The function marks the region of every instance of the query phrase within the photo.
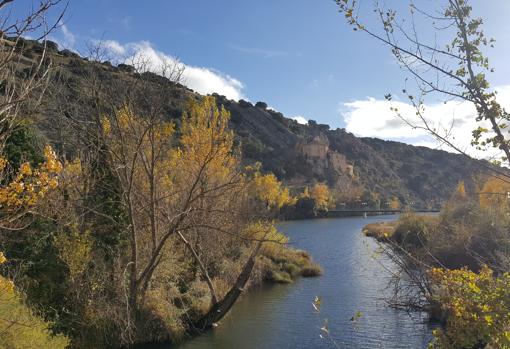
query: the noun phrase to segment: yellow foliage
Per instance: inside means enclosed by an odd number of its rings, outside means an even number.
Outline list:
[[[125,189],[140,195],[139,200],[145,200],[144,196],[149,192],[151,184],[161,190],[160,195],[168,197],[172,184],[168,176],[169,169],[173,167],[169,162],[175,128],[173,123],[157,119],[135,115],[129,107],[123,107],[109,117],[103,115],[101,122],[104,137],[113,162],[112,166],[117,172],[118,177]],[[70,169],[69,176],[79,175],[80,169],[79,164],[74,164]]]
[[[288,188],[283,187],[281,182],[278,180],[274,174],[261,175],[258,173],[256,173],[253,183],[253,195],[258,199],[265,203],[269,208],[273,207],[280,208],[286,205],[291,205],[296,203],[296,199],[292,197],[290,193]]]
[[[14,289],[14,285],[11,280],[8,280],[0,276],[0,305],[2,302],[2,298],[6,295],[8,295],[12,293]],[[5,263],[7,260],[4,254],[0,250],[0,265]]]
[[[453,349],[470,348],[483,343],[492,348],[510,348],[510,338],[509,334],[510,326],[510,274],[506,273],[498,277],[493,276],[493,272],[485,265],[478,274],[465,269],[457,270],[448,270],[433,268],[429,272],[432,282],[438,287],[437,300],[448,315],[446,329],[434,331],[434,342],[429,346],[432,348]]]
[[[395,197],[392,197],[390,201],[389,206],[391,210],[399,210],[401,208],[401,204],[399,199],[398,198],[394,196]]]
[[[274,224],[266,222],[257,222],[249,224],[243,231],[243,236],[250,239],[257,240],[263,240],[269,243],[276,242],[274,243],[284,244],[288,243],[288,238],[276,229]]]
[[[301,193],[300,198],[304,198],[305,199],[310,198],[310,195],[308,186],[306,186],[303,191],[303,193]]]
[[[510,191],[510,184],[500,179],[495,177],[490,177],[484,184],[479,194],[479,200],[480,206],[484,208],[497,207],[507,207],[509,202],[508,195]]]
[[[103,116],[101,119],[101,126],[103,131],[105,135],[109,135],[111,132],[111,125],[110,121],[107,116]]]
[[[216,104],[214,97],[209,96],[204,98],[199,102],[189,100],[186,111],[183,116],[181,129],[180,148],[177,154],[185,163],[190,172],[197,173],[201,171],[205,171],[208,178],[222,181],[229,178],[232,174],[232,170],[237,164],[238,159],[233,152],[233,147],[234,135],[228,126],[230,115],[222,106],[220,110]]]
[[[283,248],[284,244],[287,244],[289,240],[285,235],[278,231],[274,225],[270,223],[266,222],[258,222],[249,224],[243,231],[243,236],[248,239],[255,240],[261,240],[265,241],[262,246],[261,253],[267,255],[276,255],[280,254]]]
[[[28,307],[23,304],[20,298],[13,289],[2,289],[0,298],[0,348],[19,349],[30,349],[34,348],[49,349],[53,349],[66,348],[69,343],[66,337],[60,336],[52,336],[48,331],[48,324],[32,313]],[[1,282],[5,280],[0,276],[0,288],[2,288]]]
[[[464,181],[460,181],[457,186],[455,193],[455,197],[456,196],[460,198],[465,198],[466,196],[465,184]]]
[[[5,213],[16,213],[23,209],[29,208],[34,206],[46,195],[48,191],[57,187],[58,183],[58,176],[62,170],[62,164],[59,162],[55,153],[48,144],[44,149],[44,154],[45,162],[41,164],[38,168],[34,168],[27,162],[22,164],[18,170],[12,181],[0,187],[0,208]],[[0,156],[0,177],[5,179],[7,168],[7,160]]]
[[[86,269],[91,258],[92,240],[89,232],[81,233],[74,226],[69,234],[62,232],[57,235],[55,239],[55,245],[59,252],[59,256],[65,263],[68,267],[71,279],[74,279],[82,274]]]
[[[367,236],[374,237],[380,240],[384,240],[392,237],[400,221],[390,221],[388,222],[383,222],[371,223],[364,226],[362,232]]]
[[[51,336],[48,331],[48,324],[33,314],[27,306],[23,304],[21,297],[16,291],[12,281],[0,276],[0,348],[19,349],[30,349],[34,348],[49,349],[53,349],[66,348],[69,344],[67,338],[60,336]],[[0,252],[0,264],[6,263],[6,259],[2,252]]]
[[[328,186],[325,184],[318,183],[313,186],[313,187],[310,193],[310,197],[315,200],[315,208],[319,210],[327,210],[329,206],[331,196],[329,190]]]
[[[81,178],[83,174],[83,171],[81,161],[78,157],[72,161],[68,161],[64,164],[63,169],[61,173],[60,180],[63,186],[67,189],[77,186],[78,184],[82,182]]]

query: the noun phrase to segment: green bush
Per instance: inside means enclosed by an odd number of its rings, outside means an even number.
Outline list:
[[[430,232],[433,228],[431,223],[431,219],[425,216],[421,216],[413,213],[406,213],[401,216],[393,234],[393,240],[400,245],[407,247],[414,247],[418,248],[426,245],[429,238]]]

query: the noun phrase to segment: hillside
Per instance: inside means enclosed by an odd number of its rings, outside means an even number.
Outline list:
[[[243,100],[236,102],[215,94],[217,102],[231,112],[231,125],[235,133],[246,163],[261,162],[264,170],[270,171],[296,191],[317,182],[325,182],[335,191],[345,194],[345,201],[368,202],[378,200],[383,203],[396,196],[403,204],[416,208],[438,208],[449,196],[459,181],[469,180],[480,172],[479,163],[456,154],[372,138],[359,138],[343,129],[332,130],[327,126],[311,121],[306,125],[302,125],[267,107],[266,103],[260,102],[253,104]],[[46,97],[38,113],[37,126],[61,153],[72,153],[74,149],[71,139],[87,136],[83,132],[70,136],[71,129],[67,123],[79,124],[92,132],[86,125],[99,116],[97,110],[107,114],[124,101],[136,101],[142,114],[163,113],[178,123],[186,101],[190,98],[201,98],[198,94],[182,85],[152,73],[137,74],[133,67],[122,64],[116,67],[108,62],[99,63],[87,60],[68,50],[59,51],[56,44],[48,42],[49,60],[57,67]],[[29,48],[22,59],[27,67],[19,76],[30,76],[30,65],[42,50],[41,44],[25,39],[22,44]]]
[[[302,125],[268,108],[265,103],[260,102],[255,105],[244,101],[237,103],[217,95],[218,102],[223,105],[231,112],[233,127],[241,142],[243,149],[243,153],[248,161],[260,161],[265,169],[274,173],[292,187],[302,187],[317,182],[327,182],[330,187],[346,191],[361,187],[365,189],[361,200],[370,201],[370,193],[377,193],[382,200],[395,196],[403,203],[415,208],[439,208],[442,202],[448,199],[458,182],[463,180],[470,184],[472,178],[481,172],[480,162],[470,160],[463,156],[443,151],[373,138],[359,138],[343,129],[330,130],[328,126],[311,121],[306,125]]]

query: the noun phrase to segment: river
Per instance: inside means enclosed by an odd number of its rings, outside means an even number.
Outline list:
[[[225,349],[335,348],[335,345],[319,337],[324,319],[328,319],[329,330],[336,343],[336,348],[385,348],[389,349],[406,348],[418,349],[427,347],[431,331],[424,314],[407,312],[389,308],[383,299],[389,292],[387,285],[390,265],[375,254],[377,247],[375,240],[362,236],[361,229],[365,224],[377,221],[395,219],[395,215],[364,218],[360,217],[294,221],[282,223],[278,228],[289,236],[293,246],[309,251],[325,270],[324,276],[317,278],[301,278],[292,284],[270,286],[248,293],[236,304],[231,312],[216,329],[176,346],[162,345],[149,347],[153,349],[206,349],[210,348]],[[322,298],[321,313],[316,313],[311,305],[316,295]],[[350,320],[357,311],[363,313],[357,321]]]

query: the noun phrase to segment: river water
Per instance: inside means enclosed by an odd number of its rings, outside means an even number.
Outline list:
[[[294,221],[282,223],[279,228],[289,236],[293,246],[309,251],[325,270],[324,276],[317,278],[300,278],[294,284],[270,286],[245,294],[216,329],[177,346],[151,346],[150,349],[201,349],[216,348],[220,349],[327,348],[385,348],[389,349],[406,348],[426,348],[432,333],[424,314],[407,312],[389,308],[384,300],[389,293],[387,286],[390,264],[375,253],[377,245],[373,239],[365,237],[361,233],[362,226],[371,222],[395,219],[395,216],[364,217]],[[335,343],[319,338],[324,319],[328,319],[328,326]],[[320,313],[313,311],[312,302],[317,295],[323,300]],[[354,322],[350,320],[356,312],[362,312],[361,317]]]

